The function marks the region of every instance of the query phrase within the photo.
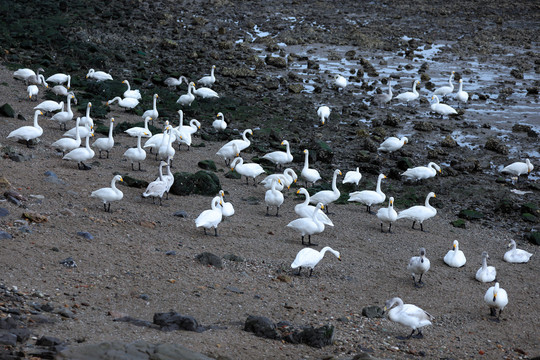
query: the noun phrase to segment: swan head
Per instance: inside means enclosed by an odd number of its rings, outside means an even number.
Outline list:
[[[223,114],[220,112],[215,116],[218,118],[223,118]]]
[[[507,248],[511,248],[515,246],[516,246],[516,242],[512,239],[506,246]]]
[[[306,154],[310,153],[309,152],[307,149],[304,149],[303,153]]]
[[[392,205],[393,205],[394,201],[394,199],[395,198],[391,197],[389,199],[389,204]]]
[[[159,98],[158,94],[156,94],[158,93],[154,94],[154,98],[157,98],[155,99]]]
[[[454,240],[453,245],[453,250],[455,251],[458,246],[459,242],[458,244],[458,240]]]
[[[407,137],[403,137],[402,139],[405,145],[406,144],[408,143],[408,138]]]
[[[482,258],[490,259],[489,258],[489,256],[487,251],[483,251],[482,254]]]
[[[420,249],[420,254],[421,256],[425,256],[426,252],[425,248],[420,248],[419,251]],[[422,261],[423,263],[423,258]]]
[[[219,193],[220,196],[224,196],[225,194],[223,190],[220,190]]]

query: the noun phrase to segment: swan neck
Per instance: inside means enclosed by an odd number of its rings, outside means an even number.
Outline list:
[[[156,111],[157,109],[157,98],[155,95],[153,98],[153,110]]]
[[[111,182],[111,188],[115,190],[117,189],[116,186],[116,181],[117,181],[116,177],[114,177]]]
[[[111,120],[110,124],[109,133],[109,139],[112,139],[113,137],[113,124],[114,124]]]
[[[138,138],[137,141],[137,149],[138,149],[142,150],[141,145],[141,139],[142,135],[140,134],[136,137]]]
[[[38,128],[39,126],[38,122],[39,110],[35,112],[34,117],[34,127]]]
[[[482,262],[482,269],[486,269],[487,267],[487,258],[485,257],[483,257]]]
[[[304,169],[307,169],[309,166],[309,154],[307,151],[305,154],[305,160]]]
[[[89,150],[90,150],[89,142],[90,134],[86,137],[85,143],[85,147]]]
[[[332,184],[332,188],[333,192],[338,192],[337,185],[337,180],[338,172],[334,172]]]
[[[310,196],[306,189],[305,191],[300,192],[305,195],[305,199],[303,203],[304,206],[308,206],[310,201]]]
[[[382,177],[379,177],[377,183],[376,187],[376,191],[377,193],[381,193],[381,185]]]

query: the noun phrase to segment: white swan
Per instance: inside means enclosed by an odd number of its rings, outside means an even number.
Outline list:
[[[194,95],[196,95],[202,97],[203,99],[208,98],[219,98],[219,95],[213,90],[209,88],[205,87],[195,88],[195,83],[190,83],[194,85],[192,90]]]
[[[151,153],[156,150],[156,160],[157,158],[157,152],[163,140],[163,138],[170,127],[168,122],[167,120],[164,127],[164,131],[161,133],[152,135],[149,139],[147,139],[143,147],[145,148],[149,148]]]
[[[154,121],[158,119],[159,115],[159,113],[157,109],[157,100],[159,97],[157,93],[153,95],[153,105],[152,109],[147,110],[143,113],[142,118],[145,119],[148,117],[151,117],[151,120]]]
[[[336,169],[333,174],[332,186],[332,190],[324,190],[320,191],[313,195],[310,199],[310,203],[316,204],[321,202],[326,208],[327,215],[329,211],[328,209],[328,205],[333,202],[339,199],[341,194],[337,186],[337,176],[343,173],[338,169]]]
[[[45,71],[41,68],[40,67],[35,75],[31,75],[27,77],[24,79],[26,84],[41,85],[46,86],[44,87],[48,88],[48,85],[44,77],[40,72],[41,72]]]
[[[58,102],[51,100],[46,100],[34,107],[34,110],[40,110],[45,113],[54,112],[60,110],[62,110],[64,106],[64,102]]]
[[[108,106],[118,101],[118,105],[123,108],[128,109],[132,109],[136,107],[139,103],[139,100],[138,100],[134,98],[122,98],[117,96],[113,98],[113,99],[106,102],[106,106]]]
[[[359,170],[359,167],[357,167],[355,171],[348,171],[345,175],[343,180],[342,183],[353,183],[357,186],[362,177],[362,175]]]
[[[449,85],[447,86],[443,86],[436,89],[433,94],[435,95],[439,95],[442,97],[443,97],[453,92],[454,88],[452,81],[454,77],[455,71],[452,71],[449,80]]]
[[[184,76],[180,76],[179,78],[169,77],[165,79],[164,83],[169,87],[175,87],[181,85],[184,81],[186,84],[190,84],[189,83],[188,79]]]
[[[92,107],[92,103],[90,102],[87,103],[87,104],[85,116],[81,118],[80,125],[81,126],[87,126],[92,127],[94,126],[94,122],[92,118],[90,116],[90,111]]]
[[[390,320],[411,328],[412,332],[407,338],[415,337],[416,338],[423,338],[420,328],[432,324],[430,320],[434,320],[433,316],[420,308],[412,304],[404,304],[401,298],[396,297],[386,301],[384,309],[384,312],[388,311],[388,316]],[[413,335],[415,331],[417,331],[417,335]],[[396,304],[398,305],[394,308],[391,308]]]
[[[104,151],[107,153],[107,158],[109,158],[109,152],[114,146],[113,130],[114,124],[114,118],[110,118],[110,123],[108,137],[106,138],[100,138],[96,140],[95,141],[92,145],[93,146],[97,148],[99,152],[99,158],[101,158],[101,152]]]
[[[327,246],[319,251],[315,250],[311,248],[305,248],[299,251],[296,256],[295,259],[291,265],[291,268],[294,269],[298,268],[298,272],[297,275],[300,275],[302,267],[310,269],[309,275],[311,278],[314,267],[321,261],[325,254],[325,253],[329,251],[337,257],[340,262],[341,260],[340,253]]]
[[[20,68],[13,73],[13,76],[15,79],[22,80],[26,81],[30,76],[37,77],[36,72],[28,68]],[[37,74],[44,71],[41,67],[37,69]]]
[[[215,231],[215,236],[218,236],[217,228],[223,217],[222,212],[217,206],[222,204],[219,196],[217,196],[212,199],[211,204],[211,209],[203,211],[195,220],[196,227],[203,227],[205,236],[207,234],[206,229],[210,229],[210,228],[214,227]]]
[[[514,240],[510,240],[510,243],[506,246],[511,249],[507,251],[504,255],[503,259],[507,262],[514,263],[527,263],[533,254],[521,249],[517,249],[516,247],[516,243]]]
[[[392,223],[396,221],[398,216],[393,206],[394,202],[394,198],[390,196],[389,201],[389,203],[387,208],[380,208],[376,214],[377,218],[381,221],[381,232],[385,232],[383,230],[383,223],[387,223],[389,224],[388,228],[388,232],[391,233],[391,229]]]
[[[95,197],[103,201],[105,211],[110,213],[110,203],[114,201],[118,201],[123,198],[123,194],[116,186],[117,181],[123,182],[123,178],[119,175],[115,175],[111,182],[111,186],[107,188],[101,188],[92,192],[90,196]]]
[[[292,168],[286,168],[282,174],[273,174],[269,175],[260,182],[266,189],[270,189],[272,185],[272,181],[276,178],[281,180],[281,185],[280,183],[276,184],[276,190],[282,191],[286,187],[289,189],[293,182],[295,183],[297,180],[297,176],[295,172]]]
[[[371,213],[371,206],[374,205],[383,203],[386,199],[386,195],[381,191],[381,181],[387,177],[383,174],[379,174],[375,191],[369,190],[357,191],[349,194],[349,198],[348,201],[359,202],[366,205],[366,211]]]
[[[302,239],[302,245],[305,245],[304,240],[305,235],[308,235],[308,246],[317,246],[317,244],[311,242],[311,235],[320,233],[324,230],[325,226],[319,219],[317,215],[320,210],[324,209],[324,205],[322,203],[318,203],[309,218],[305,217],[294,220],[287,224],[287,226],[296,230],[301,233]]]
[[[219,206],[224,217],[229,217],[233,215],[234,215],[235,211],[233,205],[229,202],[225,202],[224,197],[225,194],[223,190],[220,190],[219,194],[220,198],[220,202],[221,201]]]
[[[234,143],[236,144],[238,148],[238,152],[240,152],[244,150],[250,146],[251,145],[251,141],[247,138],[247,134],[253,135],[253,131],[251,129],[247,129],[243,131],[242,135],[242,139],[238,139],[232,140],[225,144],[222,148],[227,147],[231,147]]]
[[[375,102],[379,104],[379,105],[383,105],[390,102],[393,96],[392,90],[391,87],[391,81],[388,81],[388,92],[384,92],[380,94],[375,94],[374,98]]]
[[[508,296],[506,291],[500,287],[497,281],[494,286],[490,287],[486,292],[484,296],[484,300],[490,308],[490,316],[496,316],[496,310],[499,309],[499,314],[497,320],[499,320],[502,312],[508,303]]]
[[[487,260],[489,257],[488,253],[485,250],[482,254],[482,265],[477,271],[475,276],[476,280],[480,281],[481,282],[491,282],[495,280],[496,278],[496,271],[495,267],[487,265]]]
[[[279,209],[281,205],[282,205],[284,201],[284,197],[282,193],[275,188],[278,183],[281,185],[281,180],[277,178],[274,178],[270,189],[266,191],[265,196],[265,201],[267,209],[266,216],[269,216],[269,208],[272,206],[276,206],[277,210],[276,211],[276,216],[279,216]]]
[[[507,173],[512,175],[519,176],[523,174],[529,174],[534,168],[529,159],[526,159],[525,162],[515,162],[505,167],[500,171],[503,173]]]
[[[447,253],[444,257],[444,262],[449,266],[458,268],[464,266],[466,262],[466,258],[463,252],[464,251],[459,250],[459,244],[458,240],[454,240],[453,243],[453,248],[447,252]]]
[[[459,88],[457,93],[456,94],[456,98],[459,102],[466,103],[468,103],[467,102],[469,98],[469,94],[463,90],[463,81],[461,78],[459,81]]]
[[[78,169],[81,170],[88,170],[92,168],[84,163],[84,161],[88,161],[94,157],[95,153],[90,147],[89,138],[95,134],[89,133],[86,137],[85,143],[85,147],[80,147],[72,150],[62,157],[65,160],[77,161]]]
[[[81,144],[81,139],[79,129],[80,117],[76,118],[75,135],[75,139],[67,137],[64,137],[58,140],[51,144],[52,147],[58,150],[62,150],[62,155],[64,156],[66,151],[70,151],[74,149],[79,148]]]
[[[63,124],[64,130],[66,130],[66,123],[72,120],[73,118],[73,113],[71,107],[71,99],[75,99],[73,94],[68,94],[67,97],[67,104],[66,111],[59,112],[54,115],[50,120],[57,121],[60,125],[61,128]]]
[[[348,82],[346,78],[340,75],[335,75],[334,78],[334,84],[337,86],[338,90],[344,90],[344,89],[348,84]]]
[[[142,195],[144,197],[152,197],[154,203],[157,196],[160,200],[160,207],[162,204],[162,198],[164,194],[167,190],[167,182],[163,175],[163,167],[168,165],[165,161],[161,161],[159,168],[159,177],[148,185],[145,191]]]
[[[320,106],[317,111],[317,114],[320,119],[322,125],[326,124],[325,123],[329,118],[331,111],[331,109],[327,106]]]
[[[191,104],[195,99],[195,95],[192,93],[194,88],[194,84],[192,81],[188,86],[188,93],[186,94],[181,95],[176,102],[183,106],[190,106]]]
[[[416,86],[421,83],[420,82],[419,80],[415,80],[413,83],[412,92],[405,92],[400,94],[395,97],[396,99],[407,103],[408,105],[410,101],[413,101],[419,98],[419,94],[416,88]]]
[[[67,96],[68,92],[68,89],[62,85],[56,85],[51,89],[54,94],[60,96]]]
[[[448,115],[457,114],[456,110],[450,106],[446,104],[440,103],[437,95],[433,95],[431,100],[435,99],[435,101],[431,106],[432,111],[433,111],[441,115],[441,117],[445,115]]]
[[[313,169],[309,168],[309,152],[306,148],[304,151],[305,157],[304,167],[303,168],[300,176],[304,179],[306,183],[306,187],[309,182],[313,183],[313,184],[317,181],[321,179],[321,177],[319,173],[316,169]]]
[[[27,92],[30,100],[32,100],[32,97],[34,97],[34,101],[37,101],[37,96],[39,92],[39,90],[37,86],[35,85],[29,85],[27,88]]]
[[[226,166],[229,166],[229,163],[236,157],[240,156],[240,152],[236,143],[234,143],[230,146],[224,146],[217,151],[216,155],[223,157],[225,162]]]
[[[78,129],[81,139],[82,139],[89,135],[93,130],[93,121],[90,117],[90,120],[92,120],[90,124],[87,123],[86,125],[82,126],[80,124],[81,120],[82,121],[82,117],[77,128],[74,127],[64,133],[63,136],[66,137],[76,138],[76,132]]]
[[[420,256],[412,256],[407,267],[408,272],[410,272],[412,276],[414,283],[415,287],[419,287],[423,286],[422,277],[430,268],[430,262],[426,255],[426,251],[424,247],[419,249]],[[416,282],[415,275],[420,275],[418,282]]]
[[[435,177],[437,172],[442,173],[441,169],[435,162],[431,162],[426,166],[421,166],[408,169],[400,175],[405,177],[409,180],[414,180],[416,181],[433,177]]]
[[[39,110],[34,111],[34,119],[33,126],[23,126],[17,129],[10,132],[7,138],[14,138],[18,140],[25,140],[27,147],[30,147],[30,141],[35,139],[39,137],[43,134],[43,130],[38,123],[38,116],[44,114]]]
[[[178,140],[180,144],[184,144],[188,146],[188,150],[189,150],[192,142],[192,134],[196,133],[201,127],[201,125],[199,121],[195,119],[191,119],[189,123],[189,126],[182,125],[182,122],[179,126],[177,130],[178,134],[179,135]],[[179,112],[181,111],[180,109]]]
[[[135,148],[131,148],[127,149],[123,155],[124,157],[128,158],[131,162],[131,166],[133,171],[135,171],[133,164],[134,162],[138,162],[138,170],[141,171],[141,161],[144,161],[146,158],[146,152],[141,146],[141,137],[144,136],[144,133],[140,133],[137,137],[137,145]]]
[[[214,71],[216,67],[215,65],[212,65],[211,69],[211,73],[209,76],[205,76],[198,80],[197,83],[202,85],[205,86],[211,86],[215,83],[216,79],[214,73]]]
[[[163,160],[165,160],[169,158],[173,159],[175,154],[175,150],[172,145],[175,139],[172,128],[171,129],[170,125],[162,139],[162,143],[160,145],[156,154],[156,157],[158,157]]]
[[[310,218],[315,210],[318,210],[316,216],[320,222],[321,222],[325,225],[334,226],[333,222],[331,220],[322,210],[316,209],[316,207],[309,204],[310,200],[310,196],[308,191],[304,188],[301,188],[295,193],[300,194],[304,194],[305,198],[304,202],[296,205],[294,209],[296,214],[302,217],[306,218]]]
[[[125,83],[127,86],[127,90],[123,93],[123,97],[126,98],[133,98],[139,100],[143,99],[142,98],[142,97],[139,90],[138,89],[132,90],[130,86],[130,84],[128,80],[123,80],[122,83]]]
[[[437,214],[437,210],[432,206],[430,205],[429,201],[431,197],[436,197],[436,194],[434,192],[430,192],[426,197],[424,206],[419,205],[411,207],[407,209],[401,211],[398,215],[398,219],[404,218],[413,220],[412,229],[414,229],[416,222],[419,222],[421,231],[423,231],[423,221],[435,216]]]
[[[105,72],[101,71],[96,71],[93,69],[89,69],[89,71],[86,76],[87,79],[90,79],[89,78],[97,80],[98,82],[103,81],[109,80],[113,80],[113,77],[109,74]]]
[[[390,153],[398,150],[402,148],[404,144],[408,144],[408,138],[406,137],[401,137],[400,139],[396,137],[390,137],[386,139],[385,139],[380,145],[378,149],[380,151],[386,152],[390,152]]]
[[[263,168],[257,163],[252,163],[244,164],[242,157],[237,157],[232,161],[231,165],[231,170],[235,170],[241,175],[246,177],[246,184],[249,184],[249,177],[253,178],[254,182],[254,186],[256,186],[256,177],[261,174],[265,172]]]
[[[143,137],[152,137],[152,133],[151,132],[148,128],[148,122],[153,119],[149,116],[144,119],[144,127],[133,127],[126,130],[124,132],[133,137],[136,137],[140,135]]]
[[[169,197],[169,193],[171,188],[174,183],[174,176],[171,171],[171,158],[167,158],[166,164],[167,173],[163,175],[163,179],[164,179],[167,185],[166,186],[166,194],[167,194],[166,198],[168,199]]]
[[[227,125],[226,121],[225,123],[224,115],[220,112],[216,115],[217,119],[213,121],[212,126],[218,131],[222,131],[226,129]]]
[[[58,73],[48,77],[46,80],[48,82],[54,83],[60,85],[61,85],[67,82],[67,89],[70,89],[70,85],[71,77],[72,76],[61,73]]]
[[[270,161],[276,165],[276,167],[278,166],[282,166],[289,163],[293,161],[293,157],[290,151],[290,146],[288,141],[286,140],[282,140],[281,145],[286,145],[286,150],[285,152],[281,151],[274,151],[264,155],[262,158]]]

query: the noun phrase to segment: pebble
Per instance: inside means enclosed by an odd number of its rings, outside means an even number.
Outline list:
[[[12,239],[12,235],[6,232],[2,231],[0,231],[0,239]]]
[[[170,255],[172,256],[176,255],[176,251],[170,250],[172,251],[168,251],[164,254],[166,255]]]
[[[188,216],[187,212],[183,210],[180,210],[175,212],[174,211],[173,216],[175,216],[183,218],[187,218]]]
[[[65,259],[61,261],[60,260],[60,264],[64,265],[66,267],[73,268],[77,267],[77,265],[75,261],[74,261],[72,257],[69,257]]]
[[[94,239],[93,235],[90,234],[90,233],[82,231],[77,232],[77,235],[83,237],[83,238],[88,240],[92,240]]]
[[[9,211],[5,208],[0,208],[0,217],[3,217],[9,215]]]

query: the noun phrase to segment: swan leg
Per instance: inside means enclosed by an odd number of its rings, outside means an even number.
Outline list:
[[[104,211],[107,212],[107,204],[106,203],[102,204],[104,205]]]
[[[392,223],[389,224],[388,232],[391,233],[392,233],[391,229]]]
[[[308,235],[308,246],[316,246],[319,244],[313,243],[311,241],[311,235]]]
[[[82,162],[79,163],[82,164],[82,168],[79,169],[84,170],[90,170],[91,168],[92,167],[85,164]]]
[[[279,215],[279,207],[278,205],[276,213],[276,217],[280,216]]]
[[[267,206],[266,216],[269,216],[269,206]]]
[[[133,162],[131,163],[132,171],[136,171],[134,169]],[[140,167],[140,162],[139,165]]]
[[[203,228],[205,236],[206,234],[207,236],[207,233],[206,228]]]
[[[421,224],[420,222],[421,231],[424,231],[423,226],[422,222]]]
[[[302,245],[305,245],[304,239],[304,235],[302,235]]]
[[[424,337],[421,331],[420,330],[419,328],[417,331],[417,334],[412,336],[413,338],[420,339],[424,338]],[[414,330],[413,331],[414,333]]]
[[[501,308],[499,311],[499,316],[498,314],[497,320],[500,320],[501,314],[503,310]]]
[[[383,230],[383,224],[382,221],[380,226],[381,228],[381,233],[385,232]]]
[[[109,150],[106,150],[107,154],[107,159],[109,159]]]
[[[139,167],[139,171],[142,171],[141,167],[141,163],[139,162],[138,161],[139,166],[137,167]]]
[[[298,276],[300,276],[301,271],[302,267],[299,267],[298,270],[299,271],[295,274]]]
[[[310,269],[309,277],[311,277],[312,276],[313,268]]]
[[[213,228],[215,229],[215,236],[217,237],[218,236],[217,227]]]
[[[496,309],[492,307],[490,309],[490,316],[495,316],[497,315],[496,313]]]
[[[423,287],[424,283],[422,282],[422,278],[423,274],[421,274],[418,282],[418,287]]]
[[[414,220],[412,225],[412,229],[415,229],[415,225],[416,221]]]

